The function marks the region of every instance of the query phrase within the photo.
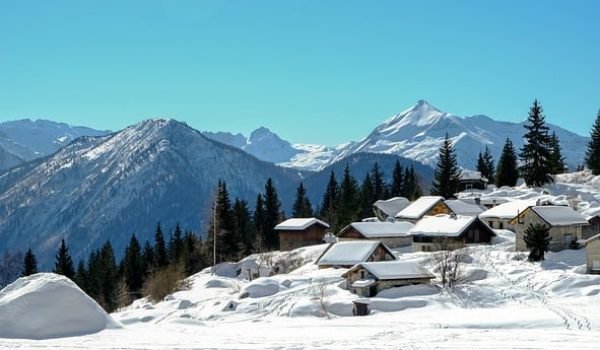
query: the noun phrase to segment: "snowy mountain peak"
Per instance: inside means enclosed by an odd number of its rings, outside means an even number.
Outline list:
[[[279,136],[272,132],[268,128],[264,127],[259,127],[251,133],[249,138],[248,139],[248,143],[254,143],[265,140],[266,139],[270,139],[279,141],[284,142]]]

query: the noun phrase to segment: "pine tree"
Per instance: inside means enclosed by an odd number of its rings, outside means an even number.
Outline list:
[[[246,256],[254,252],[254,244],[256,240],[256,235],[250,215],[247,202],[241,199],[235,199],[233,207],[233,212],[234,230],[239,233],[237,234],[241,239],[241,255]]]
[[[530,249],[530,253],[528,257],[528,261],[539,261],[544,260],[544,256],[548,249],[551,238],[548,227],[544,225],[538,224],[530,224],[526,229],[524,235],[524,240],[527,248]]]
[[[382,199],[387,199],[385,198],[386,190],[386,184],[384,178],[384,174],[381,170],[378,163],[375,162],[371,171],[371,176],[373,187],[373,196],[374,201]]]
[[[392,182],[390,192],[391,197],[397,197],[402,196],[403,192],[402,186],[404,182],[403,169],[400,164],[399,160],[396,160],[393,170],[392,175]]]
[[[23,269],[21,275],[23,277],[38,273],[37,266],[37,261],[36,257],[30,248],[29,248],[24,257],[23,265]]]
[[[264,201],[262,194],[258,194],[257,197],[253,214],[253,221],[257,238],[258,245],[262,246],[264,241],[265,231],[265,225],[266,211]],[[257,246],[256,248],[261,248]]]
[[[585,162],[587,166],[592,172],[595,175],[600,175],[600,110],[599,110],[595,121],[590,134],[590,140],[587,147]]]
[[[95,269],[96,274],[95,279],[97,282],[97,290],[99,293],[97,301],[103,306],[107,312],[111,312],[115,310],[117,306],[117,298],[116,294],[118,277],[117,271],[117,267],[114,252],[109,241],[106,241],[100,250],[99,256],[97,261],[97,265]]]
[[[333,170],[330,175],[328,183],[325,192],[324,192],[320,208],[320,213],[319,217],[329,223],[333,232],[336,232],[335,227],[335,223],[337,219],[337,204],[338,200],[339,190],[338,184]]]
[[[362,183],[360,190],[360,196],[361,208],[360,217],[365,218],[373,216],[373,212],[372,207],[374,202],[376,201],[374,191],[374,186],[369,173],[367,173]]]
[[[265,214],[264,241],[266,249],[279,249],[279,237],[274,227],[282,221],[281,204],[275,187],[271,178],[266,181],[264,197],[265,203]]]
[[[565,167],[565,159],[562,155],[562,151],[558,137],[554,131],[550,137],[550,144],[549,146],[551,150],[550,165],[552,174],[560,174],[564,173]]]
[[[122,269],[122,274],[129,293],[134,295],[141,296],[140,294],[145,276],[144,263],[144,259],[141,247],[139,242],[134,234],[132,234],[128,246],[126,247],[124,256],[121,262]]]
[[[445,138],[439,149],[439,157],[435,172],[434,179],[431,191],[432,195],[438,195],[447,199],[454,198],[455,194],[458,190],[459,179],[460,175],[460,170],[457,164],[457,161],[454,149],[447,133]]]
[[[358,219],[360,208],[360,201],[357,182],[350,172],[350,168],[348,164],[346,164],[343,177],[340,186],[338,201],[337,206],[338,206],[336,228],[342,228]]]
[[[495,173],[493,157],[488,147],[486,146],[483,155],[480,151],[478,158],[477,165],[477,170],[481,173],[483,177],[487,178],[490,182],[493,181]]]
[[[486,163],[482,153],[480,152],[479,152],[476,166],[476,170],[479,172],[485,177],[485,175],[484,175],[487,169]]]
[[[143,269],[145,278],[149,273],[151,273],[154,268],[154,263],[155,259],[154,254],[154,249],[150,242],[146,240],[144,245],[143,254],[143,263],[144,269]]]
[[[524,136],[525,143],[521,150],[520,157],[523,164],[520,169],[521,174],[528,186],[540,187],[546,184],[554,181],[551,175],[552,168],[552,161],[551,157],[552,151],[550,147],[551,143],[551,138],[548,134],[548,127],[546,126],[541,105],[535,100],[533,105],[530,110],[527,122],[524,126],[527,131]]]
[[[161,226],[159,221],[155,233],[155,242],[153,252],[154,250],[154,267],[159,269],[165,267],[169,264],[167,250],[164,237]]]
[[[53,270],[54,273],[60,274],[70,279],[74,279],[75,275],[75,272],[71,256],[70,255],[66,244],[64,239],[62,239],[61,244],[57,252],[55,260],[55,266]]]
[[[183,234],[179,223],[176,223],[176,226],[169,242],[169,260],[173,262],[178,262],[181,258],[183,251]]]
[[[292,216],[295,218],[307,218],[312,216],[313,212],[312,206],[307,196],[306,191],[301,181],[296,192],[296,198],[292,210]]]
[[[88,280],[88,276],[86,268],[83,260],[79,259],[74,281],[82,290],[89,294]]]
[[[507,138],[500,157],[497,168],[495,180],[495,183],[497,187],[507,186],[511,187],[516,185],[518,179],[517,156],[511,140]]]

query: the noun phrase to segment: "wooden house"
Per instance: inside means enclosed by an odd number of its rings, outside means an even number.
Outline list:
[[[354,240],[375,240],[383,243],[390,248],[394,248],[411,245],[412,239],[408,234],[413,225],[411,222],[355,222],[350,224],[341,230],[338,235],[338,239],[341,241]]]
[[[587,273],[600,274],[600,234],[591,237],[584,241],[586,252],[586,261]]]
[[[540,224],[548,227],[551,238],[549,249],[552,251],[557,251],[572,247],[574,246],[576,241],[582,239],[582,228],[588,225],[588,221],[581,215],[570,207],[564,206],[530,206],[510,221],[515,228],[516,238],[516,251],[528,251],[524,239],[525,230],[532,224]]]
[[[360,240],[355,241],[345,241],[332,244],[317,260],[317,264],[319,268],[341,268],[339,267],[349,268],[357,264],[365,262],[384,261],[396,260],[395,256],[386,245],[378,241]]]
[[[278,232],[281,252],[295,249],[301,247],[313,245],[322,244],[326,232],[330,226],[326,223],[315,218],[291,218],[277,225],[274,229]]]
[[[444,198],[439,196],[422,196],[401,211],[395,216],[397,220],[404,221],[408,221],[414,223],[418,221],[425,216],[431,216],[439,214],[448,214],[452,213],[451,209],[444,203]]]
[[[481,172],[475,171],[463,170],[459,178],[459,183],[458,190],[459,192],[473,190],[484,190],[487,188],[488,180],[486,177],[482,176]]]
[[[463,200],[455,199],[453,200],[445,200],[444,203],[450,209],[451,213],[461,216],[477,216],[482,213],[487,209],[473,200]]]
[[[582,237],[583,239],[587,239],[600,233],[600,215],[594,215],[586,218],[588,222],[589,225],[582,228]]]
[[[395,197],[385,200],[380,200],[376,201],[373,205],[373,210],[377,218],[382,221],[394,220],[395,215],[405,208],[410,205],[410,201],[403,197]]]
[[[402,261],[386,261],[384,262],[371,262],[361,263],[356,265],[342,275],[346,280],[346,288],[353,293],[363,297],[372,297],[377,295],[380,291],[391,288],[419,284],[430,284],[430,282],[435,276],[414,262]]]
[[[479,218],[487,224],[490,228],[497,229],[504,229],[514,231],[515,229],[511,222],[517,215],[527,209],[527,208],[536,204],[536,200],[515,200],[498,205],[479,214]]]
[[[483,244],[491,243],[492,238],[497,234],[483,222],[476,217],[449,215],[438,215],[436,216],[428,216],[417,222],[410,232],[413,239],[412,246],[412,251],[434,251],[448,249],[462,246],[466,244]]]

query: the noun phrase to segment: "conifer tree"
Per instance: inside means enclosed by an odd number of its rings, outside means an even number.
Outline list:
[[[346,164],[343,177],[341,182],[337,206],[338,206],[336,228],[342,228],[354,221],[358,219],[360,208],[360,201],[357,182],[350,172],[350,168],[348,164]]]
[[[115,310],[117,306],[117,294],[116,296],[118,274],[117,273],[117,267],[114,252],[109,241],[106,241],[104,245],[102,246],[97,263],[95,280],[97,281],[97,289],[99,293],[98,302],[104,307],[107,312],[111,312]]]
[[[23,265],[23,269],[21,275],[23,277],[38,273],[37,266],[37,261],[36,257],[30,248],[29,248],[24,257]]]
[[[524,235],[524,240],[527,248],[530,249],[530,253],[528,257],[528,261],[539,261],[544,260],[544,256],[548,249],[551,238],[548,227],[544,225],[539,224],[530,224],[526,229]]]
[[[385,198],[386,190],[386,184],[384,178],[384,174],[381,170],[378,163],[375,162],[371,171],[371,176],[373,187],[373,196],[374,201],[382,199],[387,199]]]
[[[307,218],[312,216],[313,212],[312,206],[308,197],[307,196],[306,191],[301,181],[296,192],[296,198],[292,210],[292,216],[296,218]]]
[[[495,180],[495,183],[497,187],[507,186],[511,187],[516,185],[519,175],[517,165],[517,156],[511,140],[507,138],[501,154],[500,158],[498,162]]]
[[[331,225],[332,231],[336,232],[334,227],[337,219],[337,205],[338,201],[339,189],[335,174],[332,170],[331,172],[328,183],[325,191],[323,197],[320,208],[320,218],[324,220]]]
[[[373,216],[373,212],[372,207],[374,202],[376,201],[374,191],[374,186],[369,173],[367,173],[361,185],[360,192],[360,196],[361,208],[360,217],[365,218]]]
[[[550,149],[551,141],[543,114],[542,108],[538,101],[534,100],[533,106],[531,107],[527,121],[524,126],[527,130],[524,136],[525,143],[521,150],[520,157],[523,164],[520,169],[521,174],[528,186],[539,187],[554,181],[551,175],[552,168],[552,162],[551,158],[552,150]]]
[[[179,261],[183,252],[183,234],[179,223],[176,223],[176,226],[169,242],[169,251],[170,261],[175,262],[175,263]],[[138,244],[139,246],[139,241]]]
[[[154,257],[154,249],[150,242],[146,240],[144,245],[143,252],[143,256],[144,276],[146,276],[153,270],[155,258]]]
[[[477,163],[477,169],[482,175],[482,176],[486,178],[491,182],[493,181],[495,173],[493,157],[488,147],[486,146],[483,155],[480,151]]]
[[[587,147],[585,162],[588,168],[592,171],[593,175],[600,175],[600,110],[599,110],[590,134],[590,140]]]
[[[264,242],[267,249],[279,249],[279,238],[278,234],[274,229],[276,225],[280,223],[282,218],[281,205],[276,189],[271,178],[266,181],[264,197],[265,203],[265,213]]]
[[[87,293],[89,294],[88,280],[88,276],[86,268],[83,259],[79,259],[74,281],[79,287]]]
[[[262,246],[264,241],[265,233],[265,225],[266,211],[264,201],[262,194],[258,194],[257,197],[253,214],[253,221],[257,238],[258,243]]]
[[[68,278],[72,280],[75,276],[75,272],[71,256],[70,255],[66,244],[64,239],[62,239],[61,244],[57,252],[55,260],[55,265],[53,271],[55,273],[63,275]]]
[[[201,270],[205,265],[203,259],[202,252],[203,250],[202,241],[197,238],[191,231],[187,231],[184,238],[183,263],[184,261],[185,270],[187,275],[191,275]]]
[[[124,256],[121,263],[122,269],[121,269],[128,292],[139,297],[141,292],[145,275],[144,266],[144,258],[142,253],[142,249],[139,242],[134,234],[132,234],[128,246],[126,247]]]
[[[398,159],[397,159],[394,165],[392,176],[392,182],[390,190],[390,197],[397,197],[402,196],[403,192],[402,188],[404,181],[403,173],[403,169]]]
[[[256,235],[250,215],[247,202],[241,199],[235,199],[233,207],[233,211],[234,229],[238,234],[241,239],[241,252],[242,256],[246,256],[254,252],[254,244],[256,240]]]
[[[549,147],[551,151],[550,162],[551,174],[560,174],[564,173],[565,167],[565,160],[563,156],[562,157],[562,152],[560,144],[558,137],[554,131],[550,137],[550,142]]]
[[[154,266],[159,269],[165,267],[169,264],[167,250],[163,233],[160,223],[157,223],[157,227],[155,233],[155,242],[153,250],[154,254]]]
[[[446,133],[445,139],[439,149],[439,159],[435,171],[433,184],[432,182],[431,194],[441,196],[447,199],[454,198],[455,194],[458,190],[459,179],[460,175],[460,170],[458,166],[455,152],[450,139]]]

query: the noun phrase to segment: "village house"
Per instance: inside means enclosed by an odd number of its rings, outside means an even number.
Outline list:
[[[430,284],[430,282],[435,276],[414,262],[402,261],[387,261],[385,262],[371,262],[361,263],[356,265],[342,275],[346,280],[346,288],[353,293],[363,297],[373,297],[383,290],[391,288],[409,285],[424,284]]]
[[[497,229],[504,229],[514,231],[515,229],[511,222],[517,215],[527,209],[527,208],[536,204],[536,200],[516,200],[501,204],[487,210],[479,215],[479,218],[487,224],[490,228]]]
[[[515,227],[516,238],[516,251],[528,251],[524,239],[525,230],[532,224],[540,224],[548,227],[551,238],[549,249],[552,251],[557,251],[572,247],[576,241],[582,239],[582,228],[588,224],[588,221],[581,215],[570,207],[564,206],[532,206],[527,208],[517,216],[511,220],[511,224]]]
[[[477,216],[482,213],[487,209],[474,201],[461,200],[455,199],[457,200],[445,200],[444,203],[450,210],[453,213],[460,216]]]
[[[397,220],[404,221],[409,221],[413,223],[417,222],[426,215],[430,216],[440,214],[448,214],[452,213],[451,209],[444,203],[444,198],[439,196],[422,196],[401,211],[395,216]]]
[[[600,234],[591,237],[584,241],[582,245],[585,245],[586,253],[586,259],[587,273],[600,274]]]
[[[434,251],[463,246],[463,245],[468,244],[491,243],[492,238],[496,235],[493,230],[489,227],[477,217],[459,216],[453,215],[444,215],[428,216],[417,222],[409,232],[413,239],[412,244],[412,249],[414,252],[421,251]]]
[[[488,180],[486,177],[482,176],[481,172],[477,171],[463,170],[459,178],[459,183],[458,190],[459,192],[473,190],[484,190],[487,188]]]
[[[322,244],[326,232],[330,227],[328,224],[315,218],[291,218],[275,226],[275,230],[278,232],[281,251],[287,251],[306,246]]]
[[[356,240],[375,240],[383,243],[390,248],[394,248],[411,245],[412,239],[408,233],[413,226],[413,224],[409,222],[354,222],[342,229],[338,235],[338,239],[341,241]]]
[[[357,264],[365,262],[384,261],[396,260],[395,256],[386,245],[378,241],[359,240],[361,241],[348,241],[340,242],[330,245],[328,249],[317,259],[317,264],[319,268],[349,268]]]
[[[586,218],[589,224],[588,226],[584,226],[582,229],[582,237],[583,239],[587,239],[600,233],[600,216],[598,215],[594,215]]]
[[[373,210],[377,218],[381,221],[393,221],[396,214],[405,208],[410,205],[410,201],[403,197],[395,197],[385,200],[380,200],[376,201],[373,205]]]

